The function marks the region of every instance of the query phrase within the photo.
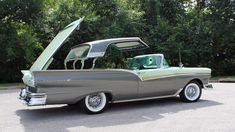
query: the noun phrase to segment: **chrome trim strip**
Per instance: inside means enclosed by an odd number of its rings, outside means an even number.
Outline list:
[[[175,96],[179,95],[180,93],[183,89],[184,88],[180,88],[174,95]]]
[[[32,96],[45,96],[47,94],[45,93],[28,93]]]
[[[144,76],[142,80],[145,81],[155,80],[160,79],[174,77],[188,76],[194,76],[200,74],[198,75],[207,76],[211,74],[197,73],[184,73],[180,74],[172,75],[167,75],[163,76],[165,75],[157,77],[153,78],[155,77],[152,78],[144,79]]]
[[[112,103],[116,103],[129,102],[137,101],[146,100],[157,99],[164,98],[175,97],[184,89],[182,88],[178,90],[175,94],[171,95],[162,96],[152,97],[140,98],[136,99],[122,100],[113,101]]]

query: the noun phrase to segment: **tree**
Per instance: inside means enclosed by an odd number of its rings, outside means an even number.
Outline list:
[[[214,73],[214,75],[233,75],[235,72],[234,68],[235,66],[235,53],[234,55],[235,47],[235,22],[234,24],[235,18],[235,1],[231,0],[226,0],[222,1],[216,0],[212,0],[207,3],[208,13],[204,15],[204,19],[209,19],[211,24],[207,26],[210,28],[210,33],[208,37],[209,39],[210,37],[210,43],[212,46],[212,55],[211,53],[212,59],[212,66]]]
[[[178,65],[178,49],[181,49],[182,59],[185,66],[200,66],[211,67],[213,75],[235,75],[235,53],[235,26],[234,22],[235,18],[235,0],[229,0],[158,0],[94,0],[40,0],[0,0],[0,6],[0,63],[1,68],[0,75],[0,82],[10,82],[19,81],[22,76],[20,70],[29,68],[42,51],[50,42],[57,33],[69,23],[82,17],[86,17],[81,25],[80,30],[72,35],[60,50],[54,56],[54,60],[50,68],[64,68],[63,61],[71,47],[78,44],[99,39],[122,37],[132,37],[134,36],[141,37],[151,48],[145,51],[145,53],[164,53],[171,65]],[[122,53],[114,51],[111,47],[110,51],[113,55],[111,56],[107,54],[105,60],[100,61],[100,64],[108,62],[107,66],[114,67],[122,67],[126,63],[124,58],[128,55],[134,56],[136,53]]]
[[[2,0],[0,3],[0,19],[1,17],[0,26],[0,48],[1,46],[0,53],[0,63],[1,67],[0,76],[0,82],[14,82],[18,80],[22,77],[20,70],[29,68],[37,55],[37,51],[40,51],[41,47],[39,42],[38,44],[38,40],[35,36],[35,33],[31,31],[31,26],[38,17],[40,17],[40,11],[42,4],[41,2],[34,0],[30,1],[24,0]]]

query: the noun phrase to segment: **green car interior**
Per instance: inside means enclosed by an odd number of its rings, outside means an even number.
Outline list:
[[[138,56],[133,58],[129,58],[128,61],[128,69],[136,70],[147,69],[161,68],[162,58],[162,56],[158,55],[145,55],[147,56],[138,57]],[[164,58],[163,61],[163,67],[169,67],[168,64]]]
[[[140,69],[151,68],[155,68],[160,67],[161,62],[161,58],[160,56],[154,57],[156,56],[146,56],[142,57],[139,57],[128,59],[128,68],[133,70]]]

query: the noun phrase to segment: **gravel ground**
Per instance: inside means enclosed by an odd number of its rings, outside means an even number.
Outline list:
[[[179,98],[173,98],[153,100],[127,103],[111,104],[105,113],[97,115],[89,115],[83,114],[77,107],[69,107],[65,105],[44,106],[30,107],[23,105],[21,101],[17,99],[19,90],[0,90],[0,132],[22,132],[20,131],[33,132],[49,131],[54,132],[64,131],[107,132],[126,132],[124,131],[133,132],[169,132],[193,132],[191,131],[199,132],[215,131],[216,132],[235,132],[235,83],[213,83],[214,89],[212,90],[203,90],[203,94],[201,100],[195,103],[186,103],[180,102]]]

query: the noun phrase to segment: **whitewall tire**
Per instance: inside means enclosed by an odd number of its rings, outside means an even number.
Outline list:
[[[200,85],[197,81],[192,81],[188,83],[181,92],[180,95],[181,100],[185,102],[195,102],[199,100],[201,96],[202,90],[200,89],[202,89]]]
[[[102,113],[106,108],[108,103],[108,99],[105,94],[106,93],[96,93],[94,94],[88,95],[81,101],[80,106],[81,104],[81,109],[85,112],[89,114],[95,114]]]

